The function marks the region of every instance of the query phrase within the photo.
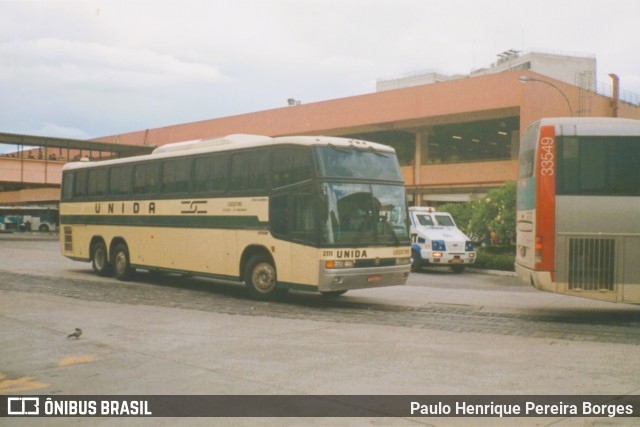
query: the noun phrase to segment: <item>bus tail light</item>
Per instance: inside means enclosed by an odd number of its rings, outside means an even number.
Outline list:
[[[535,237],[535,262],[538,263],[542,262],[543,242],[543,237],[539,235]]]

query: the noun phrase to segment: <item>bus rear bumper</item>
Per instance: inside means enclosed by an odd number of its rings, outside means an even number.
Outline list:
[[[398,285],[404,285],[408,278],[410,271],[410,265],[404,265],[383,267],[359,268],[327,269],[321,264],[318,291],[323,292],[349,290]]]
[[[536,271],[532,269],[528,268],[516,263],[515,266],[515,270],[518,277],[523,281],[529,284],[533,287],[537,289],[542,290],[553,292],[557,292],[555,283],[552,280],[550,272],[546,271]]]

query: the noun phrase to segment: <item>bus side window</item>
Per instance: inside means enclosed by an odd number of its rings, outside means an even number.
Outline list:
[[[316,233],[313,197],[313,194],[292,194],[293,208],[292,236],[296,241],[315,242],[316,238]]]
[[[81,170],[75,173],[74,189],[73,193],[75,197],[82,197],[86,196],[87,192],[87,170]]]
[[[194,165],[194,175],[193,192],[209,192],[218,193],[223,192],[226,188],[227,162],[227,156],[220,155],[196,158]]]
[[[305,181],[312,178],[312,170],[313,172],[311,151],[305,148],[285,147],[281,147],[274,150],[272,160],[272,184],[273,188],[277,188]]]
[[[268,181],[269,157],[267,150],[239,153],[232,156],[231,167],[231,178],[230,189],[238,191],[258,190],[267,188]]]
[[[214,192],[222,192],[226,189],[227,177],[227,156],[221,156],[219,155],[212,158],[211,167],[211,190]]]
[[[118,167],[115,167],[110,170],[109,178],[110,192],[113,195],[124,195],[128,194],[131,190],[131,166],[122,166]]]
[[[191,166],[190,168],[191,159],[187,158],[171,160],[163,162],[162,167],[162,173],[161,192],[166,194],[175,193],[185,193],[189,191],[189,185]]]
[[[285,237],[288,236],[288,231],[287,226],[289,222],[288,219],[289,209],[288,205],[289,197],[288,193],[276,196],[272,196],[270,199],[269,218],[271,232],[275,236],[281,236]]]
[[[88,175],[88,189],[87,191],[89,196],[102,196],[106,195],[107,191],[107,168],[101,168],[99,169],[93,169],[89,170]]]
[[[73,197],[73,193],[75,178],[75,172],[67,172],[63,174],[63,179],[61,199],[64,200],[68,200]]]
[[[148,163],[144,164],[136,165],[134,169],[134,194],[152,194],[157,192],[159,184],[159,163]]]

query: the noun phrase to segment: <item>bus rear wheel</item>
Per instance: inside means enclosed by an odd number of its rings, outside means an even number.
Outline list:
[[[107,250],[106,246],[103,241],[99,241],[94,244],[92,251],[92,267],[95,272],[100,276],[110,276],[113,270],[111,266],[108,261]]]
[[[272,262],[267,256],[261,255],[255,255],[249,261],[246,266],[244,275],[247,288],[250,295],[254,298],[261,300],[273,300],[286,293],[286,289],[281,289],[277,287],[277,276],[275,267]]]
[[[129,280],[133,274],[133,269],[130,264],[130,259],[128,249],[126,245],[122,243],[118,243],[115,248],[113,255],[113,267],[115,276],[118,280],[125,281]]]

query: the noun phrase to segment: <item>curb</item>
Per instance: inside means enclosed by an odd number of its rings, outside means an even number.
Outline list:
[[[467,271],[480,274],[494,275],[498,276],[513,277],[517,277],[517,275],[514,271],[492,270],[481,269],[475,268],[471,268],[467,267],[466,270]]]
[[[0,233],[0,241],[52,241],[59,240],[59,233],[31,232],[10,232],[4,231]]]

